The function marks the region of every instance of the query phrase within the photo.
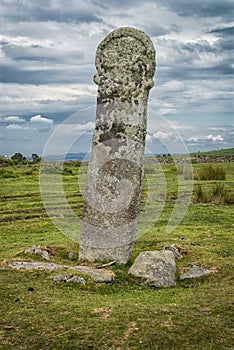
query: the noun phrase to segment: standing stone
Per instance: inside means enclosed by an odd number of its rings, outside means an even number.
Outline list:
[[[109,34],[98,46],[96,54],[96,65],[97,73],[94,77],[94,81],[98,86],[96,121],[88,170],[81,228],[79,254],[79,258],[90,261],[101,260],[114,260],[119,263],[125,264],[130,257],[134,242],[137,227],[142,187],[144,153],[146,133],[147,113],[147,103],[149,91],[153,86],[153,77],[155,70],[155,50],[150,38],[143,32],[130,27],[117,29]]]

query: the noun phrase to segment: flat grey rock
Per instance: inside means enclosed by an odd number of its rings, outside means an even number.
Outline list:
[[[86,284],[86,283],[85,279],[77,275],[73,276],[75,275],[61,274],[56,274],[58,275],[50,276],[50,278],[55,282],[69,282],[80,283],[84,285]]]
[[[165,251],[146,251],[139,254],[131,268],[130,268],[128,273],[131,278],[139,281],[144,284],[151,286],[158,287],[171,287],[175,285],[175,275],[176,267],[174,255],[171,251],[163,250]]]
[[[193,265],[191,269],[186,272],[181,274],[180,276],[180,280],[183,280],[189,278],[198,278],[211,273],[213,271],[204,268],[204,267],[196,265]]]
[[[74,271],[76,271],[88,276],[92,280],[97,283],[111,283],[113,282],[115,278],[115,274],[111,271],[106,269],[98,269],[86,266],[76,266],[62,265],[53,263],[39,262],[18,261],[14,261],[10,263],[9,262],[9,267],[18,270],[24,269],[25,270],[33,270],[31,269],[43,270],[47,272],[51,272],[56,271],[67,269]]]

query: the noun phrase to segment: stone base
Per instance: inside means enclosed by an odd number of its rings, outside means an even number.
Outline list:
[[[100,248],[83,245],[79,245],[79,260],[84,260],[92,262],[97,261],[114,261],[119,264],[126,264],[130,258],[134,242],[119,247],[111,248]]]

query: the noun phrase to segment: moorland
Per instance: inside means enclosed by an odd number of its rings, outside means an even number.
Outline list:
[[[97,284],[87,279],[86,285],[69,282],[65,283],[54,283],[50,278],[50,274],[43,271],[16,271],[9,268],[8,263],[14,260],[40,261],[40,257],[28,255],[24,251],[33,245],[41,246],[49,251],[53,262],[76,266],[78,257],[78,243],[63,235],[53,223],[45,210],[41,196],[39,178],[40,164],[17,165],[4,163],[0,168],[0,201],[0,303],[1,307],[0,330],[0,348],[6,350],[33,349],[109,349],[139,349],[212,350],[231,349],[233,345],[233,260],[234,198],[234,162],[217,158],[214,163],[193,161],[193,175],[184,163],[177,167],[173,162],[161,165],[166,181],[167,190],[162,213],[145,234],[136,239],[131,259],[126,266],[116,265],[109,267],[117,275],[113,284]],[[159,250],[174,243],[184,258],[177,261],[177,279],[175,288],[155,289],[135,282],[129,279],[128,270],[140,252],[147,250]],[[66,162],[63,167],[62,178],[63,187],[70,206],[77,216],[81,217],[82,211],[83,196],[77,184],[77,177],[80,167],[80,162]],[[171,233],[166,232],[167,223],[177,199],[178,185],[178,173],[182,174],[184,178],[193,182],[192,198],[183,219]],[[147,199],[148,183],[157,187],[157,163],[149,162],[145,167],[145,177],[141,207],[142,212]],[[192,263],[209,268],[213,273],[200,278],[180,281],[179,274],[190,267]],[[74,257],[69,260],[69,252],[74,252]],[[85,173],[86,165],[81,170]]]

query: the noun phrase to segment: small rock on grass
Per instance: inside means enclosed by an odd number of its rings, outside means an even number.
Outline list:
[[[213,271],[204,268],[204,267],[196,265],[193,265],[191,269],[186,272],[182,273],[180,276],[180,280],[183,280],[188,278],[192,279],[193,278],[198,278],[208,274],[212,272]]]
[[[162,251],[167,250],[171,251],[174,255],[174,257],[178,259],[179,260],[181,260],[183,257],[180,253],[178,249],[175,244],[173,244],[168,247],[163,247]]]
[[[31,247],[27,250],[24,252],[31,254],[35,254],[39,255],[42,259],[49,261],[51,260],[49,254],[46,250],[41,249],[41,247],[39,246],[33,246]]]
[[[171,251],[165,250],[161,251],[149,251],[141,252],[129,270],[128,275],[133,279],[135,279],[146,285],[163,288],[167,287],[171,287],[175,285],[175,275],[176,267],[174,255]]]
[[[84,285],[86,284],[86,283],[85,279],[77,275],[73,276],[75,275],[62,274],[58,274],[50,277],[54,282],[69,282],[80,283]]]
[[[71,259],[74,259],[75,257],[75,256],[74,252],[69,252],[68,256],[70,260]]]

